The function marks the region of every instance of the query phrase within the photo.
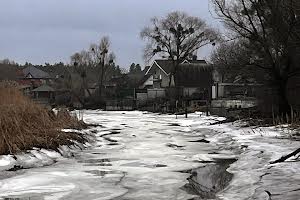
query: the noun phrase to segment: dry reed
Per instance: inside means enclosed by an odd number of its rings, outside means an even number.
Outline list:
[[[84,128],[84,123],[73,116],[72,116],[65,110],[60,111],[57,115],[43,107],[36,104],[22,94],[15,86],[4,84],[0,84],[0,155],[7,154],[14,154],[21,151],[32,149],[33,147],[57,150],[60,145],[69,145],[73,144],[73,141],[82,141],[84,140],[82,136],[76,133],[65,133],[60,130],[64,128]]]

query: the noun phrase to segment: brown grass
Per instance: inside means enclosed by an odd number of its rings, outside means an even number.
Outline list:
[[[56,115],[51,111],[41,106],[34,103],[28,98],[24,96],[16,87],[5,84],[0,84],[0,155],[7,154],[13,154],[22,151],[31,149],[34,147],[52,149],[56,150],[61,145],[71,145],[73,141],[83,141],[83,137],[81,135],[74,133],[65,133],[60,130],[64,128],[83,128],[85,124],[77,119],[76,117],[72,116],[65,110],[61,111]]]

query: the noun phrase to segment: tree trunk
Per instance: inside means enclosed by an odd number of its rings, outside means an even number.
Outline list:
[[[288,101],[287,94],[287,80],[282,80],[279,82],[278,89],[278,107],[279,115],[282,116],[290,115],[291,111],[291,107]]]
[[[102,98],[102,91],[103,81],[105,70],[105,60],[106,54],[104,54],[102,60],[102,62],[100,62],[100,67],[101,71],[100,69],[101,73],[99,79],[100,79],[98,83],[99,83],[99,97],[101,102]]]
[[[179,101],[179,96],[178,79],[178,70],[179,62],[181,61],[177,60],[173,60],[173,69],[171,71],[169,81],[169,88],[173,87],[172,85],[172,81],[174,81],[174,88],[172,88],[170,97],[170,101],[174,100]],[[176,111],[177,113],[177,110]]]
[[[102,64],[100,72],[101,70],[101,72],[98,83],[99,83],[99,91],[98,96],[99,94],[99,100],[102,101],[102,92],[103,82],[105,69],[103,68],[105,67],[103,62]]]
[[[298,148],[298,149],[291,153],[285,156],[284,156],[277,160],[270,162],[270,164],[274,164],[278,163],[283,162],[289,158],[295,156],[300,153],[300,148]]]
[[[87,82],[85,78],[83,78],[83,82],[84,88],[87,92],[89,96],[89,99],[92,95],[89,89]]]
[[[174,67],[174,75],[175,91],[175,96],[176,100],[179,100],[180,95],[179,86],[178,71],[180,61],[178,60],[176,60]]]
[[[101,100],[102,98],[102,91],[103,83],[103,79],[104,75],[102,70],[101,77],[99,87],[99,96]]]
[[[72,92],[73,97],[75,97],[83,107],[85,107],[85,103],[84,100],[81,99],[76,93]]]

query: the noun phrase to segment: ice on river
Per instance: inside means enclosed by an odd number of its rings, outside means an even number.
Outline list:
[[[262,199],[266,197],[264,190],[274,191],[276,197],[291,197],[282,199],[293,199],[299,191],[291,191],[299,188],[299,163],[291,162],[273,166],[267,164],[271,159],[276,158],[283,153],[293,150],[299,143],[286,140],[282,143],[274,137],[276,130],[268,130],[264,132],[245,129],[241,130],[232,125],[219,125],[209,126],[210,123],[225,119],[224,118],[200,116],[200,113],[191,114],[187,120],[182,115],[177,119],[172,115],[163,115],[141,112],[120,112],[84,111],[84,120],[89,123],[102,125],[89,130],[94,136],[95,140],[92,146],[82,151],[74,149],[71,158],[59,158],[56,163],[49,166],[18,171],[13,175],[0,179],[0,199],[7,199],[14,198],[22,200],[38,200],[43,199],[48,200],[69,199],[104,200],[108,199],[123,200],[153,200],[184,200],[196,198],[196,195],[183,188],[188,184],[191,173],[199,173],[195,177],[203,181],[200,177],[201,173],[209,177],[215,177],[211,169],[219,169],[220,167],[208,168],[212,163],[228,159],[232,160],[239,159],[227,170],[235,176],[228,186],[223,192],[218,193],[215,198],[222,199],[247,199],[251,198]],[[207,179],[207,183],[202,183],[202,187],[209,187],[213,188],[217,185],[223,185]],[[10,155],[0,159],[0,166],[7,166],[11,159]],[[47,157],[57,158],[57,154],[43,150]],[[274,180],[279,180],[275,185],[281,184],[282,189],[275,189]],[[287,175],[291,183],[281,182]]]

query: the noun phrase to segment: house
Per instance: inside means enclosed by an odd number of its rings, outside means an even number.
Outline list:
[[[38,103],[45,104],[53,103],[55,99],[55,94],[56,94],[55,90],[51,85],[55,84],[54,83],[54,78],[50,76],[50,74],[36,67],[32,66],[29,66],[23,69],[19,70],[18,69],[17,75],[18,73],[18,78],[17,82],[20,84],[21,88],[26,88],[26,92],[23,93],[29,96]]]
[[[33,100],[37,101],[42,104],[54,103],[55,99],[55,89],[46,84],[43,85],[31,91],[33,95]]]
[[[24,75],[24,78],[31,79],[51,79],[50,75],[48,73],[41,70],[33,66],[29,66],[29,67],[24,68],[22,71]]]
[[[47,84],[53,79],[48,73],[41,70],[33,66],[29,66],[19,71],[18,72],[18,83],[21,85],[29,85],[34,89],[43,85],[43,84]]]
[[[212,83],[212,69],[210,65],[204,60],[185,60],[179,65],[176,73],[177,77],[175,79],[172,73],[174,70],[174,64],[172,60],[155,60],[146,72],[142,82],[139,89],[147,89],[148,99],[163,98],[170,94],[174,88],[179,89],[179,95],[181,98],[209,100]]]

